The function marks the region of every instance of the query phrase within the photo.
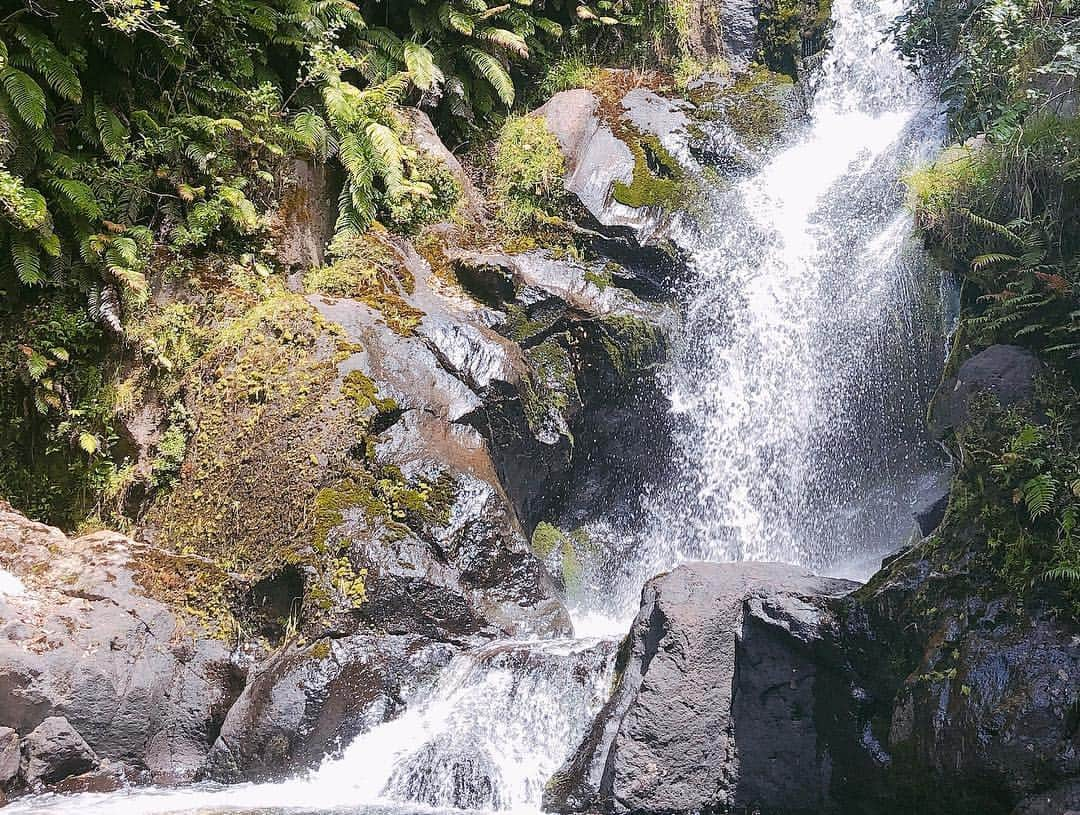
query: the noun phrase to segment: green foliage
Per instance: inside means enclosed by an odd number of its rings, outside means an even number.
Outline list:
[[[975,420],[957,438],[964,455],[951,511],[951,523],[972,524],[984,531],[997,569],[1008,584],[1021,595],[1043,594],[1072,615],[1080,615],[1080,436],[1079,393],[1067,385],[1054,392],[1055,405],[1046,411],[1046,420],[1040,423],[1016,411],[1005,412],[988,403],[978,407]]]
[[[761,44],[760,61],[769,69],[792,77],[796,77],[806,55],[822,49],[822,41],[830,21],[832,0],[767,0],[760,7],[758,31]]]
[[[539,86],[539,100],[545,100],[564,90],[589,88],[595,84],[600,74],[600,68],[588,53],[583,52],[569,55],[553,63],[548,69]]]
[[[544,117],[527,115],[509,118],[501,130],[496,150],[493,184],[498,216],[504,225],[513,230],[521,230],[552,220],[548,210],[557,208],[565,195],[562,184],[565,173],[565,162],[556,136],[549,130]]]
[[[0,410],[7,459],[0,488],[42,516],[65,521],[93,490],[84,476],[88,459],[116,472],[124,467],[111,430],[109,348],[131,349],[170,388],[177,369],[191,365],[200,338],[181,312],[163,313],[150,302],[161,268],[198,270],[216,256],[270,257],[268,225],[293,158],[336,163],[345,171],[338,232],[342,241],[368,234],[378,220],[397,232],[412,233],[450,214],[461,193],[455,178],[412,146],[402,105],[425,106],[441,126],[462,130],[504,114],[566,40],[577,44],[617,36],[634,21],[621,0],[602,0],[586,5],[558,0],[542,4],[480,0],[358,0],[219,0],[146,3],[136,0],[45,0],[18,8],[0,22],[0,245],[0,290],[4,297],[3,365],[17,374],[3,382]],[[401,298],[404,276],[389,285],[368,285],[360,294],[405,333],[420,317]],[[41,341],[38,316],[58,314],[82,321],[87,341],[66,345]],[[77,473],[56,480],[82,485],[79,502],[65,492],[50,505],[50,480],[65,455]],[[67,349],[64,361],[49,355],[53,347]]]
[[[1080,194],[1077,156],[1080,149],[1080,123],[1060,106],[1076,98],[1080,33],[1072,1],[992,0],[978,5],[967,0],[937,0],[909,11],[898,23],[899,45],[921,72],[945,77],[955,137],[964,144],[947,148],[933,165],[915,171],[907,178],[916,219],[932,249],[963,278],[960,334],[973,349],[1001,342],[1027,345],[1050,364],[1052,375],[1044,387],[1045,421],[984,405],[956,440],[961,457],[950,510],[957,529],[976,527],[987,537],[997,571],[1018,594],[1049,592],[1061,609],[1080,615],[1080,482],[1078,388],[1080,373]]]

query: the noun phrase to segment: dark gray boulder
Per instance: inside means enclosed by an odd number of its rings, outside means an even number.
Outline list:
[[[902,554],[844,603],[843,656],[864,692],[861,704],[849,709],[851,751],[836,751],[836,775],[862,781],[857,788],[839,786],[848,805],[875,803],[872,812],[885,811],[890,802],[928,813],[1008,813],[1025,798],[1080,780],[1080,736],[1075,723],[1080,704],[1080,640],[1070,622],[1036,601],[1024,604],[1005,586],[997,583],[978,547],[935,536]],[[854,738],[861,732],[874,734],[886,757],[880,770],[868,771],[867,755],[860,755]]]
[[[973,405],[981,394],[991,397],[1003,408],[1016,407],[1032,401],[1035,395],[1035,380],[1043,365],[1032,352],[1018,346],[994,345],[971,357],[962,364],[955,376],[946,379],[935,394],[929,410],[929,427],[936,438],[943,438],[949,431],[963,427],[968,420]]]
[[[59,782],[69,777],[89,772],[98,767],[99,760],[87,743],[64,717],[53,716],[46,719],[25,737],[22,746],[23,756],[21,775],[26,784],[32,787]]]
[[[814,714],[821,687],[835,687],[813,656],[814,648],[831,637],[835,624],[825,599],[851,591],[855,584],[815,577],[797,568],[778,564],[696,564],[680,567],[649,582],[643,592],[641,610],[620,652],[616,688],[578,750],[552,779],[545,792],[543,809],[561,812],[698,812],[757,806],[766,811],[818,810],[829,800],[829,757],[821,752]]]
[[[414,688],[432,679],[449,660],[456,649],[409,636],[357,635],[336,640],[322,641],[303,647],[288,646],[264,663],[252,669],[253,678],[229,712],[208,760],[209,771],[217,780],[268,779],[290,771],[308,768],[345,746],[359,734],[398,715],[404,708],[402,683]]]
[[[99,759],[146,773],[161,781],[191,778],[200,770],[223,717],[240,688],[227,645],[198,632],[196,625],[145,594],[135,580],[134,561],[147,549],[118,534],[102,532],[72,540],[55,528],[32,522],[0,502],[0,567],[17,576],[25,587],[20,593],[0,594],[0,722],[23,735],[23,748],[36,757],[29,767],[31,778],[49,781],[57,774],[46,764],[49,744],[61,720],[80,738]],[[31,732],[53,718],[53,722],[33,737]]]

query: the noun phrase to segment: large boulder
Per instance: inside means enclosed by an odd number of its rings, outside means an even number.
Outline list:
[[[411,636],[377,636],[364,634],[302,646],[288,647],[257,668],[253,678],[229,712],[208,761],[213,777],[223,780],[280,777],[281,773],[312,767],[328,755],[347,746],[354,737],[399,714],[404,709],[405,682],[410,690],[430,680],[447,663],[455,649]]]
[[[694,564],[684,565],[646,584],[641,609],[618,657],[616,688],[580,747],[550,782],[544,796],[544,809],[562,812],[700,812],[760,807],[764,811],[821,810],[830,800],[829,755],[820,749],[823,737],[813,713],[834,695],[838,685],[829,668],[815,659],[815,650],[833,637],[836,624],[826,600],[852,590],[854,583],[815,577],[797,568],[776,564]]]
[[[139,560],[151,556],[149,549],[113,532],[70,538],[54,528],[30,521],[0,502],[0,568],[18,578],[20,591],[0,593],[0,722],[23,736],[23,749],[31,759],[23,768],[24,780],[51,782],[66,774],[90,768],[89,756],[163,780],[189,779],[199,771],[225,714],[240,688],[227,645],[204,635],[192,621],[149,596],[136,580]]]
[[[998,584],[977,546],[959,545],[950,535],[931,538],[898,557],[847,602],[842,650],[862,691],[860,704],[850,709],[849,751],[836,751],[835,773],[862,782],[858,787],[838,785],[848,806],[873,804],[879,812],[894,804],[929,813],[1009,813],[1014,805],[1080,781],[1080,737],[1075,724],[1080,697],[1080,645],[1073,624],[1037,602],[1021,603],[1006,586]],[[873,734],[876,754],[860,748],[858,734]]]
[[[21,746],[20,739],[16,731],[9,727],[0,727],[0,789],[4,788],[14,780],[19,772],[21,760]]]
[[[662,97],[648,88],[635,86],[631,80],[615,111],[604,109],[599,96],[591,90],[576,89],[559,92],[533,114],[544,118],[548,128],[557,138],[566,163],[565,189],[577,198],[595,228],[642,246],[661,240],[675,213],[689,200],[692,185],[688,178],[679,190],[680,201],[631,206],[616,199],[616,184],[630,187],[663,184],[665,173],[682,172],[678,166],[666,166],[677,160],[673,157],[684,152],[693,121],[689,114],[693,107],[687,103]],[[621,79],[608,78],[616,86]]]
[[[970,413],[980,396],[992,398],[1003,408],[1017,407],[1031,403],[1035,395],[1035,381],[1043,365],[1032,352],[1018,346],[994,345],[965,360],[955,375],[946,379],[936,393],[929,410],[929,423],[932,433],[938,438],[943,438],[949,431],[961,428],[968,422]]]
[[[65,718],[54,716],[46,719],[26,736],[23,745],[24,759],[21,771],[24,781],[32,787],[61,781],[69,777],[89,772],[97,768],[99,760],[87,743]]]

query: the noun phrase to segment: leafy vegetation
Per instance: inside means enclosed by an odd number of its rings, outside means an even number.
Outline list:
[[[118,416],[133,399],[128,372],[134,360],[145,361],[149,375],[139,377],[138,390],[175,390],[177,372],[193,364],[203,340],[180,304],[166,315],[151,300],[161,285],[244,258],[241,265],[264,279],[275,272],[269,225],[296,157],[337,165],[343,178],[337,227],[339,246],[361,238],[375,221],[406,235],[449,213],[462,193],[447,169],[413,147],[403,104],[425,107],[445,132],[469,132],[502,115],[563,53],[611,51],[641,20],[642,0],[552,1],[540,6],[472,0],[385,2],[381,0],[219,0],[162,4],[130,0],[46,1],[13,6],[0,22],[0,292],[0,492],[34,515],[69,525],[84,517],[121,474],[126,446],[120,443]],[[368,284],[369,297],[396,308],[396,294]],[[160,480],[167,483],[174,465],[164,453]],[[401,331],[414,318],[397,309]],[[349,263],[348,253],[338,253],[335,264]]]
[[[1041,397],[1044,417],[1005,413],[986,405],[981,420],[957,436],[962,461],[950,516],[959,528],[971,523],[983,530],[1003,579],[1019,593],[1050,586],[1074,614],[1080,613],[1080,574],[1076,530],[1080,484],[1080,463],[1076,456],[1080,419],[1076,406],[1080,366],[1080,174],[1077,163],[1080,127],[1075,115],[1080,75],[1080,28],[1072,1],[993,0],[981,4],[944,0],[911,11],[899,21],[900,46],[919,70],[942,81],[951,106],[951,128],[958,143],[946,149],[934,164],[911,173],[908,180],[913,208],[930,247],[963,280],[959,352],[972,353],[995,342],[1028,346],[1050,365],[1051,376]]]

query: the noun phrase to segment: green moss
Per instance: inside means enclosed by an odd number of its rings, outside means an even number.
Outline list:
[[[934,232],[947,245],[954,244],[962,231],[970,225],[960,214],[963,209],[977,208],[986,200],[996,196],[1002,169],[999,153],[988,147],[976,147],[964,145],[954,145],[945,149],[934,162],[914,170],[904,177],[909,193],[909,205],[915,214],[921,228]]]
[[[753,66],[739,76],[731,87],[719,91],[713,102],[722,111],[726,120],[745,144],[752,148],[763,148],[772,145],[788,121],[787,99],[793,91],[793,85],[790,77],[761,66]]]
[[[415,282],[413,276],[387,242],[388,238],[374,227],[362,236],[341,236],[331,245],[332,263],[309,271],[304,278],[304,287],[307,292],[357,299],[380,312],[391,330],[405,336],[411,335],[423,316],[423,312],[410,305],[404,298],[414,292]]]
[[[557,337],[551,337],[526,351],[526,360],[530,366],[531,375],[523,384],[523,398],[525,415],[531,429],[539,435],[552,433],[565,436],[573,445],[573,437],[569,429],[568,414],[574,405],[580,405],[580,397],[571,361],[568,353]]]
[[[602,267],[598,268],[593,267],[588,269],[584,274],[585,280],[595,286],[602,291],[612,285],[613,281],[613,272],[620,271],[620,266],[611,262],[609,262]]]
[[[662,356],[664,343],[662,334],[659,329],[643,318],[627,315],[617,315],[603,318],[604,335],[601,340],[613,367],[620,376],[627,378],[654,365]]]
[[[663,146],[657,137],[650,135],[640,135],[626,140],[634,156],[635,163],[631,183],[617,181],[613,188],[613,196],[616,201],[632,208],[652,207],[675,208],[680,202],[684,172],[675,159]]]
[[[379,397],[378,392],[378,385],[361,371],[355,370],[350,372],[345,376],[342,386],[342,395],[353,403],[360,413],[365,413],[373,409],[380,414],[395,412],[398,408],[396,401],[389,397]]]
[[[157,447],[157,453],[151,467],[153,485],[158,488],[166,488],[172,485],[179,476],[181,468],[186,457],[188,441],[191,430],[190,418],[182,404],[177,404],[172,411],[171,422],[159,441]]]
[[[532,550],[541,560],[550,561],[555,560],[565,589],[570,593],[575,593],[581,590],[584,569],[582,557],[593,549],[586,529],[581,528],[568,533],[547,522],[540,522],[534,530],[531,543]]]
[[[566,195],[562,185],[566,170],[565,162],[557,137],[551,132],[543,116],[527,115],[508,118],[501,131],[497,142],[493,171],[493,195],[498,219],[507,229],[518,230],[551,220],[550,211],[559,211]]]
[[[534,553],[542,559],[546,559],[562,542],[563,534],[557,527],[547,522],[539,522],[534,530],[531,543]]]
[[[585,53],[567,56],[557,61],[549,67],[540,85],[540,97],[545,101],[560,92],[572,89],[584,89],[592,87],[598,80],[600,73],[600,67]]]

